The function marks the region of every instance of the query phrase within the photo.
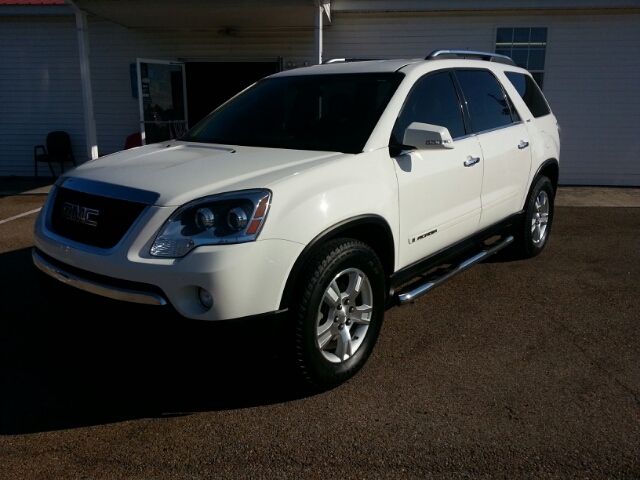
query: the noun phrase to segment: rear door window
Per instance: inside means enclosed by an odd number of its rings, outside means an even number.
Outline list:
[[[487,70],[456,70],[456,76],[462,88],[468,107],[474,133],[490,130],[506,126],[514,122],[518,118],[511,116],[516,112],[512,112],[509,101],[497,79]]]

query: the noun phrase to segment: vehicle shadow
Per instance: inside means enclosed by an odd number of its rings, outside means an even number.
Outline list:
[[[0,254],[0,365],[0,434],[9,435],[81,427],[140,418],[180,415],[196,412],[252,407],[303,398],[307,394],[293,383],[287,362],[280,355],[277,338],[242,327],[230,327],[211,322],[199,322],[177,317],[159,308],[112,301],[71,288],[49,279],[36,270],[31,261],[31,248]]]
[[[42,177],[36,180],[31,178],[26,179],[21,177],[9,177],[0,178],[0,198],[11,196],[27,196],[46,197],[51,186],[55,182],[55,178],[48,176]]]

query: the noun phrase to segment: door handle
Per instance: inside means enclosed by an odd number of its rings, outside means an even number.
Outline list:
[[[476,158],[472,158],[465,161],[464,164],[465,167],[469,167],[474,165],[480,162],[480,158],[478,157],[474,157]]]
[[[521,150],[529,146],[529,142],[523,141],[522,140],[518,146],[518,149],[522,149]]]

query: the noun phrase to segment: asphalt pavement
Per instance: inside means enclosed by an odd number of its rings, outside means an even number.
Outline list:
[[[276,478],[280,479],[471,478],[640,478],[640,207],[640,189],[560,188],[550,243],[539,257],[521,262],[495,257],[470,269],[411,305],[388,309],[379,342],[365,368],[347,384],[326,393],[309,395],[291,383],[287,364],[278,345],[248,331],[170,317],[157,308],[123,304],[43,282],[29,260],[35,212],[43,203],[49,185],[0,181],[0,479],[97,478]]]

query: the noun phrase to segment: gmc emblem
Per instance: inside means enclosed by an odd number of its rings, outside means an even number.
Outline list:
[[[62,217],[67,220],[91,226],[97,226],[97,221],[91,218],[99,215],[99,210],[83,207],[65,202],[62,208]]]

